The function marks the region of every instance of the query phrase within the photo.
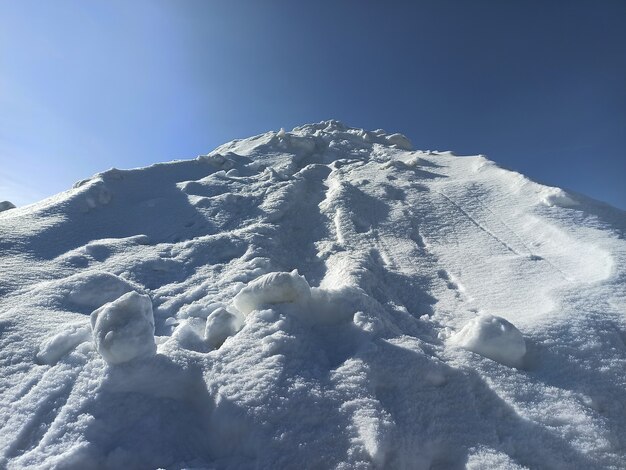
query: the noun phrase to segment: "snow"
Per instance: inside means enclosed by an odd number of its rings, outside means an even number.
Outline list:
[[[472,319],[459,331],[450,338],[450,343],[511,367],[521,367],[526,353],[526,347],[524,339],[520,331],[512,324],[503,318],[487,314],[483,314]]]
[[[626,461],[626,213],[583,196],[536,183],[518,173],[503,169],[483,156],[456,156],[450,152],[414,150],[406,136],[385,131],[356,129],[332,120],[229,142],[203,156],[136,169],[104,171],[47,200],[0,212],[0,469],[97,468],[240,469],[251,468],[490,468],[621,469]]]
[[[220,307],[210,314],[207,319],[205,326],[205,331],[204,336],[209,346],[214,349],[219,348],[227,338],[233,335],[239,331],[243,325],[243,321],[237,315],[227,311],[226,309]]]
[[[95,347],[99,354],[110,364],[118,364],[132,360],[139,357],[154,355],[156,351],[156,345],[154,339],[154,322],[151,299],[134,291],[123,295],[117,299],[102,306],[91,313],[90,317]]]
[[[41,346],[36,358],[41,364],[55,365],[59,359],[67,354],[78,345],[91,339],[91,330],[87,326],[80,324],[75,325],[70,325],[67,330],[61,332],[45,341]]]

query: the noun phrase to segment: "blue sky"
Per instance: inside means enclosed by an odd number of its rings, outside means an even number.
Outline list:
[[[335,117],[354,127],[404,132],[419,149],[452,150],[460,154],[486,154],[498,163],[543,182],[577,191],[626,209],[626,2],[622,0],[582,1],[337,1],[296,2],[292,1],[57,0],[53,2],[0,0],[0,196],[22,206],[71,187],[72,183],[110,167],[128,168],[206,153],[227,140]]]

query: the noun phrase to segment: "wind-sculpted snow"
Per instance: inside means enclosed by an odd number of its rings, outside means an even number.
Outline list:
[[[0,212],[0,469],[360,468],[417,469],[446,468],[624,468],[626,460],[626,213],[576,194],[539,185],[480,156],[458,157],[448,152],[416,151],[402,134],[353,129],[333,120],[230,142],[204,156],[131,170],[107,170],[41,203]]]

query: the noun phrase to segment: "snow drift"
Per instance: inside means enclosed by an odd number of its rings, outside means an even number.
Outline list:
[[[199,158],[131,170],[108,170],[76,184],[73,189],[28,207],[1,206],[0,225],[0,468],[70,469],[165,468],[378,468],[401,469],[464,468],[623,468],[626,461],[626,261],[626,213],[576,194],[537,184],[480,156],[458,157],[448,152],[414,150],[404,135],[351,128],[334,120],[232,141]]]

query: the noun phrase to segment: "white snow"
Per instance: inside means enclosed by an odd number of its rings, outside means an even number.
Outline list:
[[[85,325],[79,324],[77,325],[69,325],[67,329],[48,339],[42,344],[36,358],[42,364],[54,365],[64,356],[67,354],[79,344],[91,339],[91,331],[89,327]]]
[[[461,468],[622,469],[626,460],[626,213],[581,195],[541,185],[479,156],[459,157],[450,152],[414,150],[406,137],[386,131],[355,129],[333,120],[229,142],[201,157],[130,170],[108,169],[45,201],[0,212],[0,469],[216,468],[221,469],[269,468],[406,469]]]
[[[154,355],[156,351],[156,345],[154,339],[154,321],[151,301],[149,296],[139,294],[134,291],[126,294],[111,302],[106,304],[94,311],[90,316],[94,342],[97,352],[110,364],[117,364],[129,361],[138,357]]]
[[[311,297],[310,287],[306,280],[295,270],[290,273],[280,272],[269,273],[260,277],[247,285],[233,299],[233,303],[236,308],[246,316],[253,311],[262,309],[277,304],[287,303],[306,302]]]
[[[521,367],[526,353],[525,341],[520,331],[511,323],[501,317],[486,314],[475,317],[471,320],[459,331],[450,338],[450,343],[511,367]]]
[[[110,273],[96,271],[88,273],[84,275],[80,274],[71,278],[68,283],[69,287],[68,301],[82,307],[87,307],[93,310],[107,303],[117,299],[124,294],[133,290],[133,287],[126,281],[121,278]]]
[[[226,309],[220,307],[214,311],[208,316],[205,327],[205,338],[209,346],[214,349],[219,348],[227,338],[233,335],[239,331],[243,325],[243,321],[237,315],[227,311]]]

